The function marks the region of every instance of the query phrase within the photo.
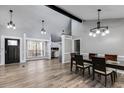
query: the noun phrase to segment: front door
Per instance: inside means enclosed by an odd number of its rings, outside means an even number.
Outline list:
[[[7,39],[9,38],[5,39],[5,64],[16,63],[18,63],[20,60],[20,40],[16,39]]]

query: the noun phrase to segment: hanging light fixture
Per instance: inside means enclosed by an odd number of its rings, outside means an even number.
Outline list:
[[[41,34],[46,34],[46,30],[44,28],[44,20],[42,20],[42,25]]]
[[[10,28],[15,30],[16,29],[15,25],[12,20],[12,16],[13,10],[9,10],[10,14],[10,22],[7,23],[7,28]]]
[[[98,16],[97,27],[90,29],[89,36],[97,37],[96,36],[96,35],[101,34],[101,36],[105,36],[105,35],[110,33],[109,28],[108,30],[108,26],[101,26],[100,17],[100,15],[101,9],[98,9]]]

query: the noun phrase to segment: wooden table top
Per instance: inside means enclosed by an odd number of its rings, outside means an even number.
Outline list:
[[[124,62],[120,61],[113,61],[110,60],[106,61],[106,66],[112,68],[119,69],[120,70],[124,70]],[[91,63],[92,65],[92,60],[87,58],[86,59],[85,57],[84,62]]]

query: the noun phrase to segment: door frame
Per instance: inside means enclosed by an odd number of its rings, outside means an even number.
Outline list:
[[[79,37],[75,38],[73,38],[72,41],[72,52],[75,52],[75,50],[74,47],[75,49],[74,44],[75,39],[76,40],[80,40],[80,54],[81,52],[81,38]]]
[[[8,39],[6,38],[11,39],[19,39],[20,41],[20,62],[19,63],[23,62],[22,61],[22,38],[21,37],[7,36],[2,35],[1,38],[1,64],[0,62],[1,65],[5,65],[5,39]]]
[[[51,59],[51,40],[45,39],[32,38],[30,38],[26,37],[25,40],[25,48],[26,46],[25,51],[26,57],[25,55],[26,58],[24,59],[28,60],[26,56],[27,56],[27,44],[26,44],[28,40],[35,41],[46,41],[48,44],[48,57],[41,57],[47,59]],[[37,58],[36,57],[36,59],[37,59]]]
[[[65,51],[65,42],[66,40],[70,40],[71,41],[71,45],[72,45],[72,40],[73,42],[72,36],[68,35],[62,35],[61,38],[62,42],[61,40],[62,44],[62,63],[69,63],[70,62],[70,58],[69,57],[67,61],[66,58],[66,54],[68,56],[69,55],[70,57],[70,53],[72,52],[72,47],[71,47],[71,51],[68,52]]]

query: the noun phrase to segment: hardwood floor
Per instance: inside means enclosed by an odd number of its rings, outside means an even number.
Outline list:
[[[8,88],[12,87],[17,88],[31,88],[29,87],[36,88],[72,88],[79,88],[100,87],[104,87],[104,79],[102,76],[101,80],[98,78],[95,80],[93,82],[90,75],[90,78],[87,72],[86,73],[84,77],[83,76],[79,74],[75,74],[73,71],[71,74],[70,69],[70,64],[61,64],[58,59],[53,59],[55,60],[44,60],[34,61],[28,62],[24,64],[13,64],[4,66],[0,66],[0,87],[3,88],[5,87]],[[119,81],[117,82],[112,86],[111,86],[111,82],[109,78],[108,81],[107,87],[120,87],[124,87],[124,78],[123,74],[119,74]]]

